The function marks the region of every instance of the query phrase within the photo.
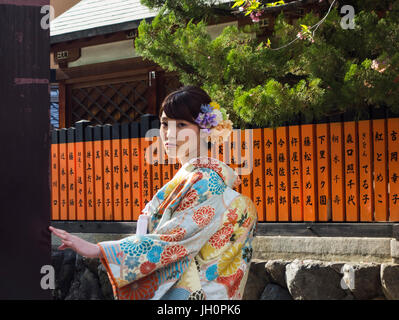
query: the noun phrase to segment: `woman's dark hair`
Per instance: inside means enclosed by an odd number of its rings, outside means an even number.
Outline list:
[[[159,114],[159,119],[164,111],[167,117],[172,119],[176,119],[185,120],[192,123],[195,123],[195,120],[200,112],[201,106],[203,104],[208,104],[211,102],[211,98],[209,96],[205,91],[200,88],[193,86],[185,86],[173,92],[168,95],[164,100],[161,106]]]

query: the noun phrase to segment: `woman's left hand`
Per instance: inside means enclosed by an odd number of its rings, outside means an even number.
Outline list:
[[[64,250],[69,248],[73,250],[77,253],[85,257],[92,258],[99,258],[101,253],[99,247],[95,244],[93,244],[78,237],[70,234],[64,230],[55,228],[50,226],[49,228],[52,233],[56,236],[60,238],[63,244],[57,250]]]

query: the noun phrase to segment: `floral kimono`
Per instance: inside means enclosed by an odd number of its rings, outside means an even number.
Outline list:
[[[133,235],[118,241],[108,241],[97,243],[101,250],[101,261],[106,268],[116,299],[122,300],[155,299],[192,300],[215,299],[241,299],[247,279],[252,252],[252,241],[256,227],[257,213],[256,208],[251,199],[233,190],[235,186],[240,184],[240,180],[235,171],[219,160],[206,157],[192,159],[183,166],[170,181],[159,190],[143,211],[149,218],[147,234]]]

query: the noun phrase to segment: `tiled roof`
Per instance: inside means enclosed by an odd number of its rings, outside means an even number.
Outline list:
[[[104,34],[122,30],[126,30],[134,28],[138,26],[141,20],[146,19],[151,19],[156,16],[157,10],[151,10],[147,7],[141,4],[139,0],[81,0],[80,2],[50,22],[50,30],[51,42],[54,43],[88,37],[100,34]],[[220,3],[230,2],[230,0],[219,0]]]

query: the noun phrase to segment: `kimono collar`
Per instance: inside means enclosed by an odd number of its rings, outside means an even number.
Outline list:
[[[207,157],[199,157],[189,160],[182,168],[183,170],[192,171],[196,168],[200,167],[204,168],[208,168],[214,170],[223,180],[226,185],[231,188],[235,188],[241,184],[241,180],[238,175],[236,171],[223,162],[215,158]]]

